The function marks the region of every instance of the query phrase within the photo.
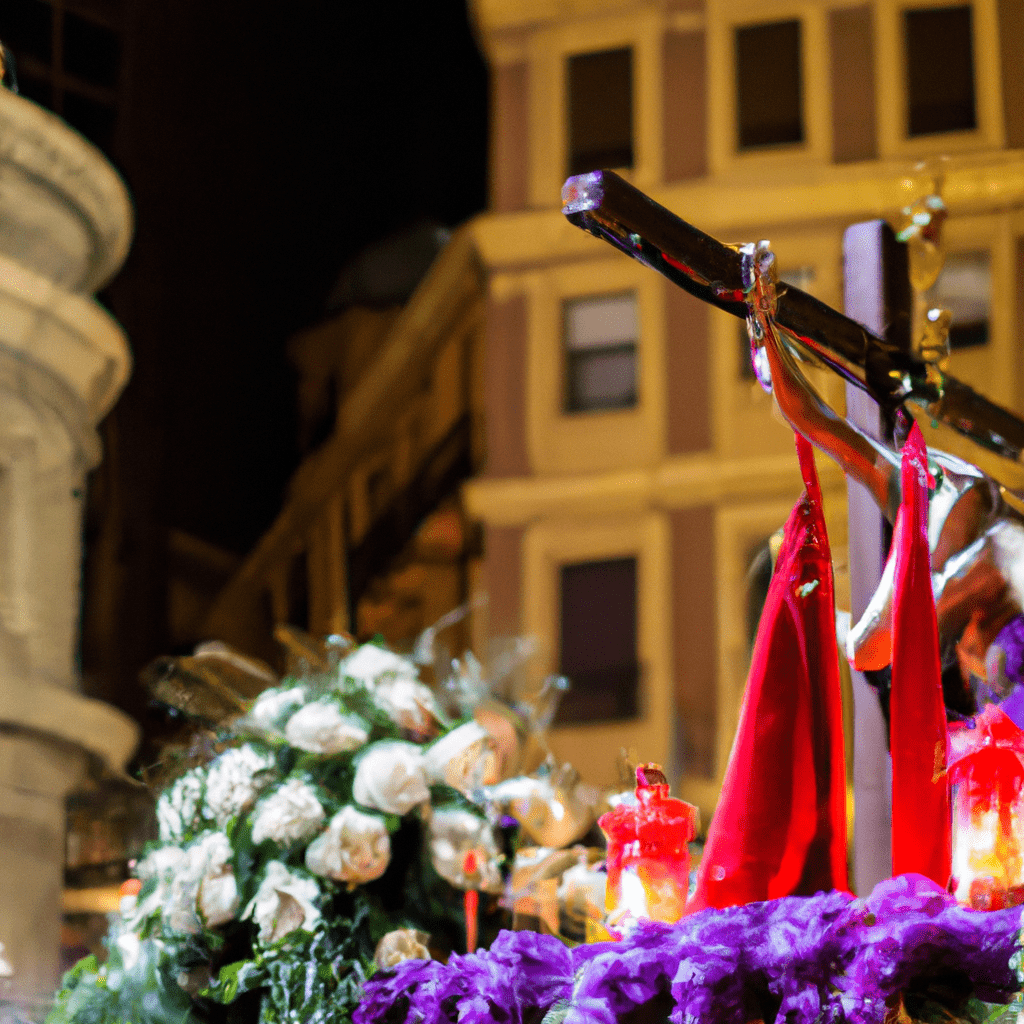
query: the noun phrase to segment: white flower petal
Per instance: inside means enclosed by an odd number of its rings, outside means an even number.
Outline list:
[[[314,753],[331,755],[357,749],[366,743],[369,735],[363,725],[356,719],[343,713],[334,700],[324,699],[305,706],[292,715],[285,728],[285,736],[291,745]]]
[[[271,839],[280,844],[288,844],[308,839],[318,831],[326,815],[312,787],[300,779],[290,779],[258,804],[253,818],[252,837],[255,844]]]
[[[312,930],[321,915],[314,903],[321,891],[315,880],[292,873],[281,861],[270,861],[266,867],[264,877],[253,899],[246,908],[243,917],[252,918],[258,927],[260,940],[266,943],[276,942],[297,928]]]
[[[471,795],[476,788],[496,781],[496,757],[492,740],[489,733],[477,722],[471,721],[458,727],[428,747],[424,755],[427,777],[431,783],[445,783],[467,795]]]
[[[410,660],[391,651],[369,643],[361,646],[339,665],[339,673],[365,683],[370,683],[382,676],[389,674],[415,677],[417,673],[416,667]]]
[[[372,744],[360,758],[353,785],[353,797],[359,804],[391,814],[404,815],[417,805],[429,799],[422,750],[416,744],[400,741],[382,741]]]
[[[275,766],[272,755],[258,752],[250,744],[227,750],[210,766],[207,778],[206,793],[206,804],[210,814],[222,829],[228,820],[251,807],[266,781],[266,774]]]
[[[390,860],[390,843],[385,824],[379,817],[363,813],[351,805],[347,805],[332,818],[326,831],[309,845],[306,854],[306,867],[316,874],[348,883],[352,886],[378,878],[384,873]]]

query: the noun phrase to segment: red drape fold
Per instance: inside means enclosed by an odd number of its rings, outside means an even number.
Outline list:
[[[895,553],[892,678],[890,701],[890,745],[892,753],[892,854],[894,875],[917,872],[946,887],[951,868],[951,832],[947,766],[947,729],[943,700],[937,622],[931,578],[928,527],[929,478],[926,447],[918,425],[914,424],[902,451],[902,499],[893,537]]]
[[[687,913],[791,895],[809,895],[822,890],[847,889],[846,806],[844,740],[831,559],[811,444],[798,434],[797,450],[806,490],[789,517],[758,630],[734,745]]]

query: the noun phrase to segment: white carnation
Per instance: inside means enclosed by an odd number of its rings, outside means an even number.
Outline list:
[[[252,838],[256,845],[270,838],[281,845],[308,839],[317,832],[326,815],[312,787],[301,780],[291,779],[258,804],[253,823]]]
[[[166,846],[157,849],[146,856],[137,866],[136,873],[145,886],[150,880],[155,883],[149,894],[140,900],[138,897],[125,897],[121,902],[121,913],[127,928],[136,929],[153,914],[162,910],[169,899],[173,877],[180,866],[185,855],[184,850],[176,846]]]
[[[459,726],[426,749],[424,756],[428,781],[435,783],[445,783],[468,796],[481,786],[496,781],[497,761],[493,741],[489,733],[474,720]]]
[[[404,815],[415,806],[429,799],[422,750],[416,744],[400,741],[382,741],[372,744],[360,758],[353,785],[353,797],[359,804],[391,814]]]
[[[251,723],[262,729],[271,730],[279,729],[283,719],[305,702],[305,694],[301,686],[283,690],[273,687],[260,694],[250,709],[247,717]]]
[[[435,697],[430,688],[413,678],[396,677],[383,679],[373,687],[374,701],[399,728],[422,734],[433,735],[442,716]]]
[[[464,809],[443,809],[433,811],[429,828],[429,839],[432,862],[437,873],[457,888],[500,892],[503,886],[498,861],[499,853],[491,827],[486,820]]]
[[[390,842],[384,822],[379,817],[363,813],[348,804],[332,818],[327,830],[309,845],[306,854],[306,865],[314,874],[349,883],[349,887],[378,878],[385,872],[390,859]]]
[[[206,794],[207,808],[219,827],[223,828],[229,819],[250,808],[266,782],[265,774],[275,765],[272,755],[260,753],[248,744],[241,747],[227,750],[210,766],[207,779]]]
[[[174,931],[196,934],[204,922],[209,928],[225,923],[234,917],[239,905],[239,896],[231,862],[232,848],[227,836],[222,832],[211,832],[204,835],[184,851],[184,856],[172,879],[166,912],[169,925]]]
[[[361,646],[339,665],[339,672],[344,676],[349,677],[368,685],[386,675],[396,675],[415,678],[417,674],[416,667],[412,661],[393,652],[369,643]]]
[[[289,719],[285,729],[286,738],[290,744],[301,749],[320,754],[334,754],[354,750],[365,744],[368,738],[367,730],[359,720],[344,714],[333,700],[323,698],[300,709]]]
[[[266,943],[276,942],[297,928],[312,930],[321,915],[314,903],[321,892],[316,880],[292,873],[281,861],[272,861],[267,864],[264,877],[253,899],[246,908],[243,917],[253,919],[259,929],[259,939]]]
[[[203,803],[203,777],[199,770],[194,769],[185,773],[160,795],[157,802],[157,814],[160,842],[170,844],[180,844],[200,826]]]

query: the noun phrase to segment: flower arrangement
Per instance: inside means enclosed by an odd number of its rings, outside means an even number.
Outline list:
[[[138,865],[139,893],[125,898],[102,965],[89,956],[67,974],[48,1024],[197,1024],[209,1021],[349,1021],[375,960],[389,966],[408,956],[427,956],[427,934],[444,952],[463,943],[462,889],[502,891],[501,853],[489,820],[465,795],[496,781],[491,736],[472,720],[450,722],[413,662],[373,643],[354,648],[326,673],[287,681],[262,693],[245,713],[219,732],[213,759],[180,775],[157,799],[158,838]]]
[[[489,950],[451,958],[447,964],[413,959],[369,979],[354,1024],[487,1024],[496,1020],[516,1024],[619,1024],[623,1021],[682,1024],[772,1024],[818,1024],[822,1022],[872,1024],[889,1022],[1015,1019],[1019,1008],[1012,1003],[1020,982],[1011,966],[1020,926],[1020,908],[986,913],[959,907],[951,896],[922,876],[901,876],[881,883],[866,900],[835,891],[810,897],[789,897],[700,912],[671,924],[641,919],[622,941],[596,943],[569,950],[554,937],[525,932],[502,932]]]

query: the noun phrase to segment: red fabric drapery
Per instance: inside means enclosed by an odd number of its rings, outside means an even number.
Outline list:
[[[947,766],[947,728],[943,700],[936,614],[931,580],[928,535],[929,478],[926,447],[919,427],[915,423],[902,450],[902,499],[893,537],[895,553],[892,678],[890,701],[890,743],[893,764],[892,799],[892,855],[894,875],[917,871],[945,888],[950,874],[951,834]]]
[[[846,797],[842,710],[831,559],[811,444],[796,434],[797,450],[806,490],[789,517],[758,630],[737,733],[697,879],[697,889],[687,906],[687,912],[834,889],[847,890]]]

